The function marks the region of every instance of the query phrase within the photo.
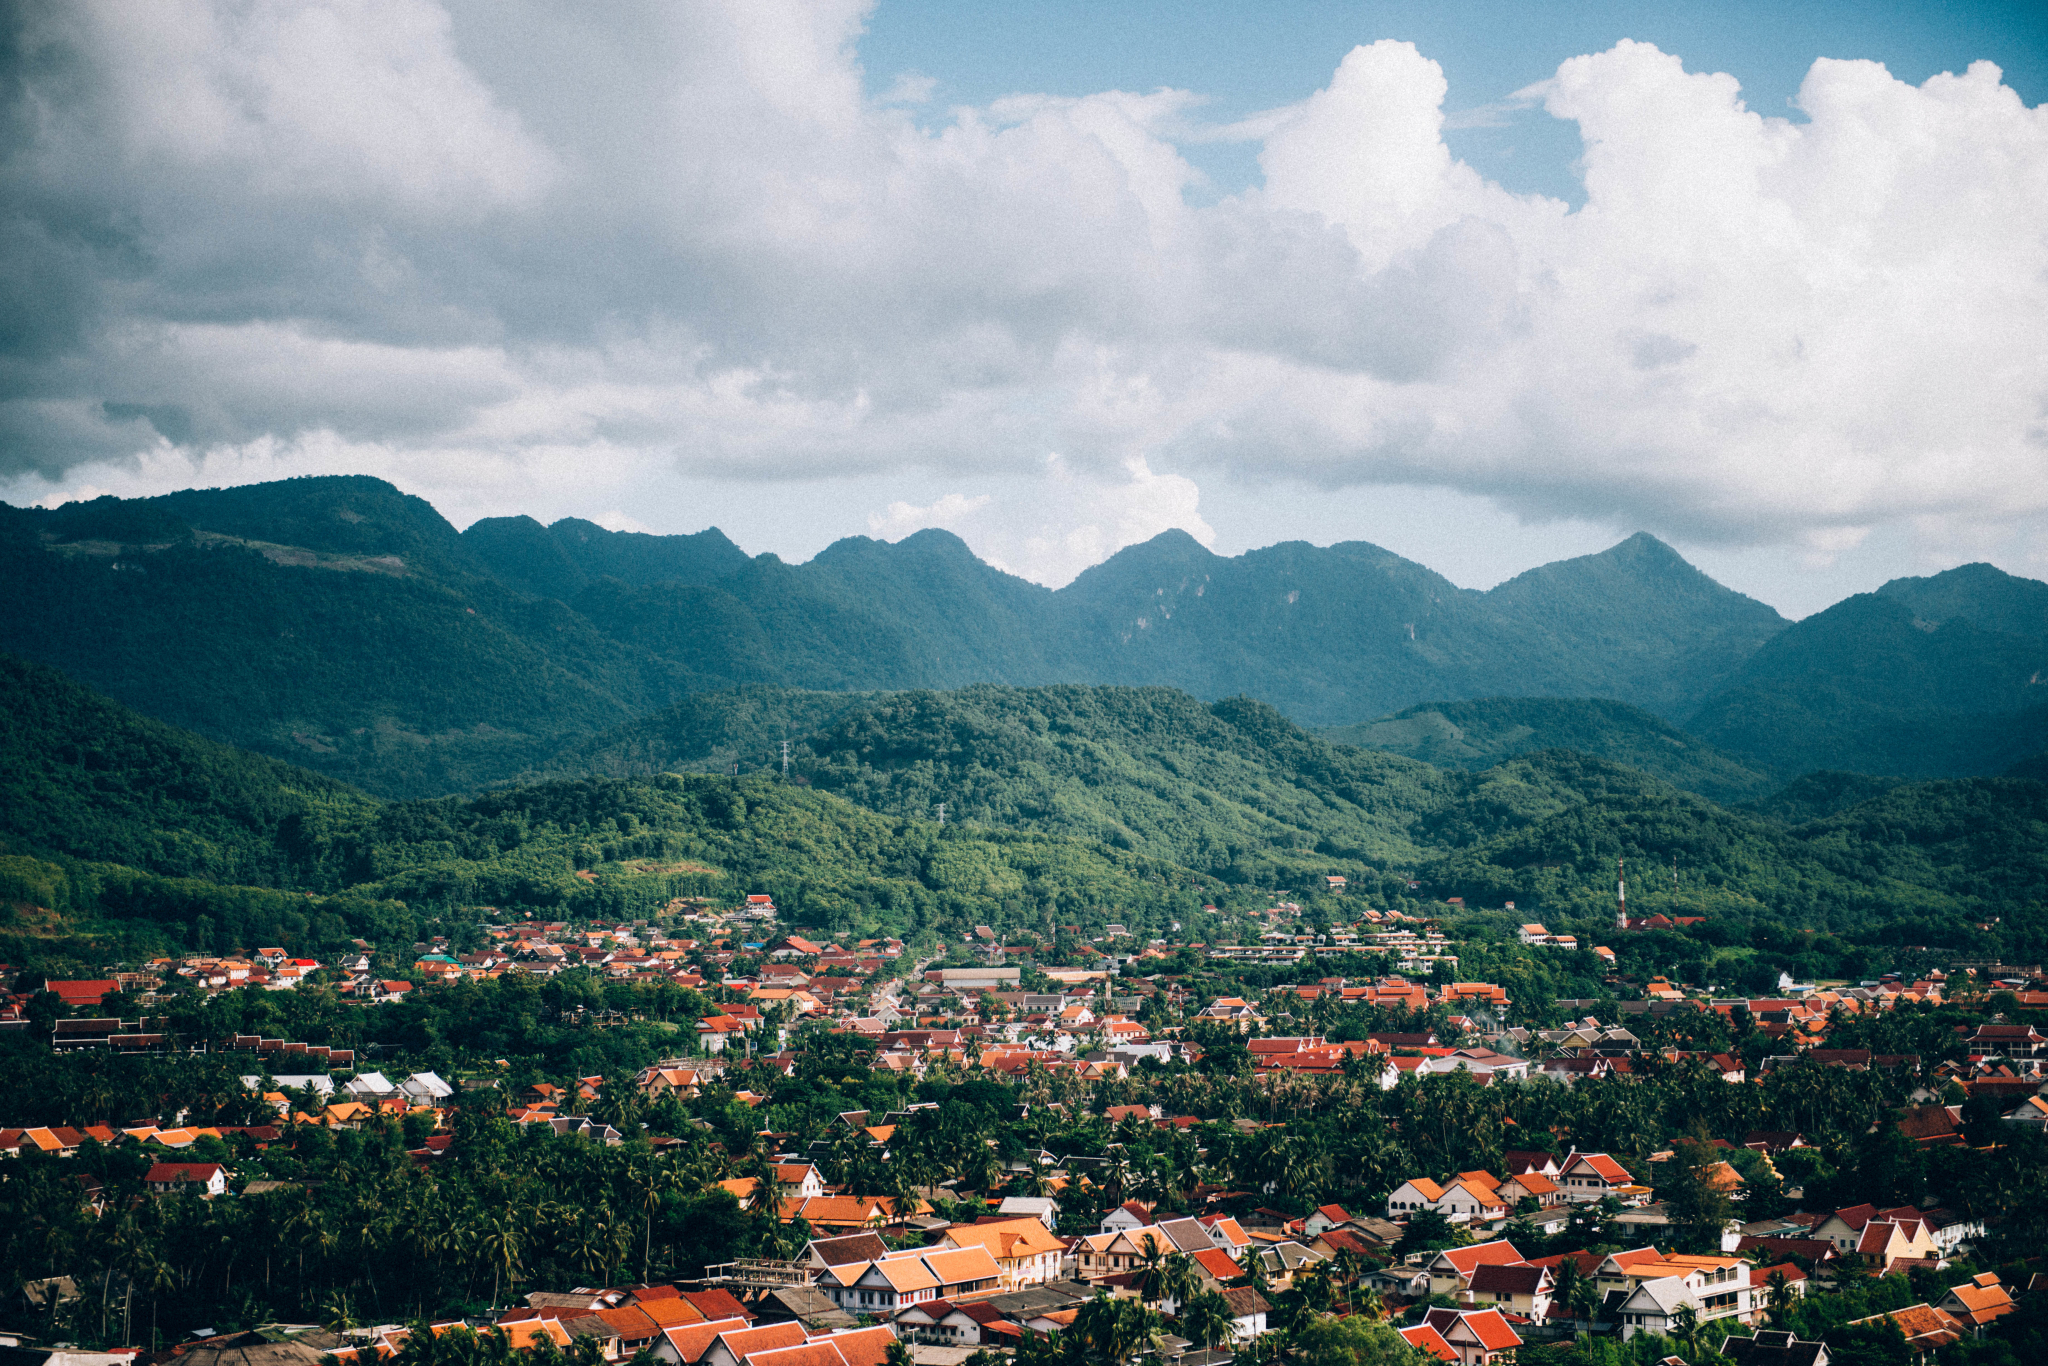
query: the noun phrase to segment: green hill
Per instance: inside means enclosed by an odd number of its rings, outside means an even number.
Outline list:
[[[2048,746],[2048,584],[2011,577],[1987,565],[1971,565],[1923,579],[1896,579],[1875,593],[1857,595],[1796,624],[1765,645],[1687,722],[1687,730],[1740,758],[1785,770],[1830,769],[1914,777],[1980,776],[1999,773]]]
[[[1173,532],[1121,552],[1056,594],[989,567],[946,531],[925,531],[894,544],[848,537],[801,566],[743,553],[717,531],[663,537],[608,531],[587,522],[492,518],[459,534],[428,505],[372,478],[335,476],[35,510],[0,507],[0,570],[21,590],[0,601],[0,647],[49,664],[152,716],[400,798],[474,789],[537,770],[549,757],[697,693],[752,686],[861,691],[1089,682],[1174,686],[1206,698],[1248,694],[1312,723],[1348,722],[1433,698],[1552,693],[1614,697],[1671,714],[1712,690],[1783,623],[1767,608],[1719,587],[1647,536],[1476,594],[1377,547],[1282,545],[1226,559]]]
[[[381,803],[315,773],[212,742],[138,715],[43,667],[0,655],[0,948],[12,961],[87,965],[174,949],[247,947],[266,942],[331,953],[359,935],[402,949],[416,932],[417,916],[483,903],[589,917],[647,915],[680,894],[730,901],[765,890],[806,926],[902,933],[939,923],[1040,922],[1052,915],[1156,923],[1197,909],[1205,876],[1143,854],[1057,834],[977,828],[886,815],[794,783],[697,775],[534,784],[473,799]],[[28,906],[59,916],[54,924],[27,914]]]
[[[375,803],[332,779],[258,755],[219,744],[138,715],[50,669],[0,654],[0,837],[10,853],[54,854],[127,865],[164,876],[289,886],[320,875],[294,854],[309,830],[333,821],[345,824],[374,810]]]
[[[86,965],[177,948],[228,948],[266,942],[330,952],[357,935],[388,946],[410,944],[421,920],[476,906],[584,917],[646,916],[676,897],[770,892],[804,926],[865,932],[1121,922],[1153,932],[1217,899],[1242,909],[1284,887],[1322,911],[1462,896],[1472,931],[1510,928],[1506,900],[1560,928],[1604,933],[1616,858],[1629,860],[1632,907],[1710,917],[1697,935],[1629,940],[1628,953],[1714,959],[1728,974],[1850,969],[1905,942],[1974,953],[2040,953],[2048,942],[2048,786],[2009,778],[1872,786],[1812,779],[1765,804],[1773,815],[1722,808],[1639,771],[1563,749],[1521,755],[1479,772],[1446,771],[1399,756],[1326,743],[1248,699],[1205,704],[1165,689],[988,687],[861,699],[799,742],[792,782],[774,777],[762,753],[741,777],[693,773],[542,782],[468,798],[379,803],[306,771],[222,747],[137,716],[43,669],[13,661],[0,674],[6,783],[0,810],[0,902],[47,908],[58,923],[15,909],[0,944],[13,962]],[[740,692],[671,719],[669,740],[685,748],[732,746],[838,699]],[[1354,901],[1338,905],[1312,894],[1320,872],[1353,875]]]
[[[1769,773],[1716,750],[1639,707],[1608,700],[1516,697],[1422,704],[1374,722],[1319,731],[1327,741],[1390,751],[1442,766],[1479,770],[1520,754],[1547,749],[1570,749],[1649,772],[1679,787],[1724,803],[1739,802],[1771,790],[1777,782]]]

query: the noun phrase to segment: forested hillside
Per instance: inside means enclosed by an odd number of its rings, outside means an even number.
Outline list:
[[[1476,770],[1517,755],[1547,749],[1569,749],[1650,772],[1680,788],[1726,803],[1759,797],[1780,785],[1776,775],[1723,753],[1640,708],[1604,699],[1535,698],[1513,697],[1423,704],[1374,722],[1322,730],[1325,740],[1392,751],[1442,766]]]
[[[1919,777],[1994,775],[2048,747],[2048,584],[2009,576],[1987,565],[1970,565],[1926,578],[1893,580],[1875,593],[1860,594],[1796,624],[1763,647],[1687,723],[1688,731],[1740,758],[1788,772],[1830,769]]]
[[[48,672],[16,662],[0,672],[5,712],[27,720],[3,731],[9,785],[0,804],[0,900],[14,905],[0,949],[19,962],[265,942],[329,949],[353,936],[408,943],[420,919],[479,904],[564,915],[640,916],[678,896],[726,901],[765,890],[802,926],[866,932],[1124,922],[1143,934],[1200,915],[1203,903],[1253,910],[1280,889],[1312,902],[1322,873],[1344,873],[1360,901],[1422,909],[1455,895],[1473,912],[1515,901],[1521,913],[1598,930],[1610,915],[1615,860],[1627,859],[1638,913],[1708,914],[1708,927],[1669,946],[1677,961],[1720,955],[1732,975],[1758,953],[1843,965],[1859,943],[2039,955],[2048,944],[2048,785],[2012,779],[1874,785],[1804,784],[1753,812],[1725,809],[1642,772],[1567,751],[1541,751],[1470,773],[1317,740],[1263,705],[1239,699],[1206,705],[1165,689],[985,688],[871,698],[797,744],[790,782],[764,764],[739,777],[694,773],[536,783],[476,797],[380,803],[314,775],[151,723]],[[777,706],[760,698],[698,722],[711,741],[757,724]]]
[[[849,537],[800,566],[744,553],[714,529],[686,537],[617,533],[578,520],[485,519],[459,534],[428,505],[370,477],[332,477],[32,510],[0,507],[0,572],[21,589],[0,603],[0,647],[53,665],[150,715],[401,798],[470,790],[546,768],[552,757],[697,693],[753,686],[842,691],[1106,682],[1174,686],[1208,699],[1244,693],[1314,724],[1350,723],[1429,699],[1550,693],[1618,698],[1672,716],[1695,706],[1785,624],[1768,608],[1719,587],[1647,536],[1474,593],[1372,545],[1283,545],[1227,559],[1175,531],[1120,553],[1056,593],[984,565],[952,534],[928,530],[894,544]]]

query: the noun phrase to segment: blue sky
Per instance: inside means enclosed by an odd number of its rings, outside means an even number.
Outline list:
[[[1736,75],[1754,111],[1799,118],[1793,100],[1815,57],[1867,58],[1909,84],[1989,58],[2030,106],[2048,99],[2048,4],[2015,1],[1953,4],[1820,1],[1674,4],[1445,0],[1422,3],[1331,3],[1324,0],[1218,3],[1213,0],[1011,0],[975,6],[939,0],[882,0],[859,48],[870,89],[880,94],[905,72],[931,77],[937,103],[985,104],[999,96],[1027,91],[1076,96],[1102,90],[1188,89],[1206,97],[1205,114],[1220,123],[1295,101],[1327,80],[1333,57],[1361,41],[1407,39],[1442,66],[1450,86],[1447,112],[1498,109],[1490,123],[1452,132],[1448,140],[1456,154],[1507,187],[1581,202],[1584,194],[1570,167],[1581,151],[1575,129],[1535,110],[1502,108],[1514,93],[1549,77],[1563,60],[1631,37],[1683,56],[1689,68]],[[1225,190],[1238,190],[1256,177],[1255,150],[1241,145],[1190,151]]]
[[[582,9],[536,0],[167,0],[141,7],[58,0],[12,10],[3,52],[0,273],[0,500],[37,503],[330,472],[376,473],[430,500],[457,524],[513,512],[673,533],[719,525],[745,548],[804,560],[838,537],[953,529],[994,564],[1054,586],[1125,546],[1178,527],[1226,555],[1284,539],[1374,541],[1474,588],[1647,529],[1729,584],[1799,616],[1888,579],[1981,559],[2039,578],[2048,570],[2048,4],[1841,4],[934,3],[930,0],[634,0]]]

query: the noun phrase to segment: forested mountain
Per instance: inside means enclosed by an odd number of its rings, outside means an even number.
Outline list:
[[[849,537],[801,566],[743,553],[715,529],[687,537],[616,533],[572,518],[546,528],[528,518],[485,519],[460,535],[424,502],[370,477],[325,477],[135,500],[104,498],[55,510],[0,508],[0,569],[19,590],[0,603],[0,647],[43,661],[156,717],[399,797],[470,789],[544,766],[551,755],[699,692],[754,685],[856,691],[1089,681],[1171,685],[1207,698],[1247,693],[1310,723],[1346,723],[1431,698],[1560,692],[1621,698],[1671,715],[1707,694],[1784,625],[1770,609],[1719,587],[1647,536],[1474,593],[1374,546],[1285,544],[1234,558],[1215,556],[1178,531],[1124,551],[1056,593],[992,569],[947,532],[925,531],[894,544]]]
[[[1785,624],[1774,610],[1715,584],[1652,536],[1638,535],[1605,552],[1533,570],[1486,592],[1460,589],[1438,574],[1374,546],[1355,542],[1323,548],[1288,542],[1226,560],[1176,530],[1124,551],[1085,572],[1059,594],[1081,655],[1071,658],[1066,681],[1157,682],[1209,697],[1243,692],[1272,703],[1305,724],[1345,724],[1424,700],[1494,695],[1603,695],[1674,715],[1711,690]]]
[[[1609,700],[1517,697],[1422,704],[1374,722],[1322,730],[1325,740],[1392,751],[1442,766],[1476,770],[1518,755],[1546,749],[1569,749],[1652,773],[1680,788],[1723,802],[1738,802],[1771,792],[1780,785],[1774,774],[1726,755],[1640,708]]]
[[[1919,777],[1990,775],[2048,748],[2048,586],[1977,565],[1863,594],[1790,628],[1769,608],[1719,586],[1654,538],[1638,535],[1602,553],[1546,566],[1479,593],[1369,544],[1285,544],[1223,558],[1176,530],[1122,551],[1057,593],[994,570],[948,532],[929,530],[893,544],[848,537],[801,566],[743,552],[715,529],[683,537],[614,532],[580,520],[485,519],[459,534],[427,504],[371,477],[321,477],[136,500],[105,498],[52,510],[0,507],[0,571],[16,590],[0,601],[0,648],[48,663],[149,715],[400,798],[472,790],[591,755],[591,772],[634,762],[617,745],[665,746],[654,718],[692,695],[749,688],[868,693],[977,684],[1170,686],[1204,699],[1248,695],[1309,726],[1379,722],[1371,743],[1414,754],[1435,735],[1435,758],[1464,766],[1547,745],[1573,747],[1651,769],[1690,789],[1731,800],[1758,795],[1775,779],[1818,767]],[[1436,706],[1480,699],[1580,698],[1642,711],[1553,709],[1514,720],[1511,700],[1469,725]],[[792,720],[813,730],[836,704],[817,703]]]
[[[15,962],[269,941],[332,950],[351,936],[408,942],[419,916],[477,904],[585,916],[642,915],[676,897],[768,891],[801,925],[859,931],[1124,923],[1160,931],[1210,902],[1253,910],[1281,887],[1312,903],[1322,872],[1343,873],[1368,904],[1416,905],[1457,895],[1475,910],[1509,901],[1560,926],[1604,924],[1616,858],[1627,858],[1637,910],[1710,914],[1710,934],[1673,940],[1672,954],[1695,957],[1729,947],[1851,971],[1862,946],[1910,943],[2027,955],[2048,947],[2048,785],[2016,779],[1898,784],[1832,810],[1823,793],[1786,801],[1777,815],[1727,810],[1642,772],[1567,751],[1539,751],[1472,774],[1322,741],[1249,699],[1206,704],[1164,689],[984,688],[867,699],[799,743],[790,782],[769,771],[544,782],[472,798],[383,803],[264,757],[236,752],[142,718],[45,670],[12,662],[0,674],[7,783],[0,800],[0,902],[17,903],[0,946]],[[727,743],[785,704],[759,698],[696,721],[713,743]]]
[[[1765,645],[1686,723],[1689,732],[1741,758],[1788,772],[1831,769],[1920,777],[1994,775],[2048,747],[2048,584],[2014,577],[1980,563],[1929,577],[1893,580],[1875,593],[1857,595],[1792,626]]]

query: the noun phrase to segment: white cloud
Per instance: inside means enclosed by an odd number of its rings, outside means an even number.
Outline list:
[[[1142,457],[1133,457],[1116,473],[1077,470],[1057,454],[1047,457],[1036,477],[1006,479],[1003,495],[947,493],[925,507],[899,501],[868,517],[870,532],[880,539],[897,539],[926,528],[943,528],[961,536],[980,557],[998,568],[1054,587],[1064,585],[1085,569],[1127,546],[1144,542],[1172,528],[1186,531],[1204,545],[1212,545],[1216,535],[1199,511],[1200,490],[1184,476],[1155,474]]]
[[[1433,486],[1486,496],[1523,517],[1609,520],[1696,541],[1775,544],[1829,559],[1884,525],[1956,545],[2048,517],[2048,112],[2026,108],[1989,65],[1908,87],[1871,62],[1818,61],[1800,91],[1803,124],[1750,112],[1734,81],[1635,42],[1573,60],[1518,98],[1577,125],[1585,141],[1583,208],[1490,185],[1446,148],[1443,73],[1408,43],[1374,42],[1343,56],[1325,90],[1231,126],[1204,126],[1189,92],[1009,98],[922,126],[903,105],[930,99],[928,77],[906,77],[879,101],[863,95],[857,48],[866,5],[772,0],[572,13],[536,1],[349,0],[249,8],[182,0],[155,7],[89,3],[34,12],[20,98],[39,132],[0,174],[18,216],[0,231],[0,269],[25,322],[0,389],[1,472],[25,495],[352,466],[445,490],[457,517],[521,494],[618,509],[663,480],[808,481],[901,473],[978,492],[886,507],[876,534],[944,524],[1018,571],[1052,582],[1168,525],[1208,537],[1195,479]],[[1256,141],[1263,184],[1198,206],[1181,141]]]

